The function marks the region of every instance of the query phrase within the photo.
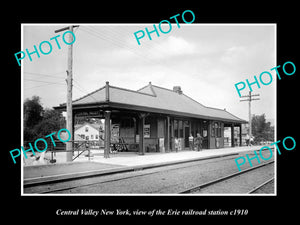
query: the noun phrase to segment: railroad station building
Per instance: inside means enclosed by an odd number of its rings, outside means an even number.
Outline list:
[[[154,85],[149,82],[149,84],[136,91],[112,86],[107,81],[104,86],[78,99],[74,100],[72,104],[73,112],[73,122],[76,117],[82,116],[105,119],[105,122],[103,134],[105,142],[104,157],[108,157],[112,144],[122,140],[128,148],[128,151],[135,151],[142,155],[148,152],[162,152],[160,153],[175,151],[175,138],[178,138],[178,150],[189,149],[189,142],[188,138],[191,133],[194,137],[199,133],[203,138],[203,142],[202,146],[204,149],[221,148],[225,146],[224,139],[224,127],[230,127],[231,131],[231,141],[230,145],[234,148],[234,128],[241,130],[241,125],[247,122],[222,109],[207,107],[188,96],[184,94],[180,86],[173,87],[173,90]],[[66,105],[65,103],[53,108],[66,111]],[[242,141],[242,133],[239,132],[237,145],[241,145]]]

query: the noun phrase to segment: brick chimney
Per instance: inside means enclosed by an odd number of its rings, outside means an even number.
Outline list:
[[[173,91],[179,94],[182,94],[183,93],[180,86],[173,86]]]

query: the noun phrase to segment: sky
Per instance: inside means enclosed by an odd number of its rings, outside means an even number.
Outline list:
[[[276,78],[275,71],[269,70],[276,66],[276,26],[272,24],[180,24],[180,28],[174,23],[170,32],[166,34],[159,32],[159,38],[155,33],[151,33],[152,41],[146,36],[140,40],[141,46],[137,43],[134,33],[140,30],[145,31],[145,26],[151,31],[154,24],[79,24],[79,28],[74,28],[75,40],[73,47],[73,101],[105,85],[105,81],[109,81],[110,85],[135,90],[145,86],[150,82],[155,85],[170,89],[174,86],[181,86],[182,92],[205,106],[225,109],[240,118],[248,120],[248,102],[241,102],[234,85],[239,82],[254,81],[254,76],[258,76],[264,71],[269,71],[273,76],[273,82],[269,85],[258,87],[253,85],[253,94],[259,94],[260,101],[253,101],[251,109],[252,114],[260,115],[264,113],[267,119],[276,119]],[[36,95],[41,97],[41,102],[44,108],[50,108],[66,102],[67,91],[66,78],[68,47],[62,40],[63,31],[59,33],[53,33],[56,30],[72,24],[23,24],[22,51],[26,49],[30,52],[34,51],[34,44],[38,49],[41,42],[48,41],[52,44],[52,51],[47,55],[40,54],[40,58],[35,54],[31,55],[32,61],[26,56],[22,61],[23,101]],[[61,35],[57,39],[62,49],[58,49],[56,42],[49,39],[57,35]],[[42,48],[45,53],[49,51],[48,45],[43,43]],[[250,89],[246,88],[240,93],[247,96]],[[162,30],[168,30],[168,26],[162,26]],[[267,82],[269,78],[262,79]]]

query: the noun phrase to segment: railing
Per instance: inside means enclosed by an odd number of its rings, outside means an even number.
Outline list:
[[[80,141],[79,140],[76,140],[72,141],[68,141],[72,143],[72,150],[66,149],[66,142],[63,143],[59,141],[55,141],[55,146],[56,144],[55,148],[54,145],[51,145],[50,152],[51,150],[51,161],[54,161],[53,156],[53,154],[56,154],[56,152],[67,152],[71,151],[74,155],[77,151],[77,155],[71,159],[73,161],[85,152],[88,151],[88,158],[90,161],[90,146],[92,146],[93,142],[93,141],[84,140]]]
[[[77,149],[78,153],[77,156],[76,156],[71,160],[73,161],[77,158],[83,153],[86,151],[88,151],[88,157],[90,161],[90,145],[89,141],[73,141],[73,151],[74,153]],[[81,152],[80,152],[80,148],[84,150],[81,150]]]
[[[73,161],[80,157],[83,153],[88,152],[87,156],[90,161],[91,153],[91,149],[100,149],[101,147],[99,141],[89,140],[78,140],[68,141],[72,143],[72,148],[70,149],[66,149],[66,143],[68,142],[62,142],[58,140],[47,140],[46,138],[47,144],[47,150],[44,150],[52,153],[51,154],[50,163],[55,163],[56,161],[55,157],[57,152],[72,152],[73,155],[72,160]],[[110,145],[110,153],[116,153],[126,151],[138,151],[138,143],[126,143],[123,137],[119,138],[119,142],[111,142]],[[24,148],[27,149],[30,147],[28,143],[32,143],[32,148],[36,151],[34,144],[34,141],[24,141]],[[37,144],[37,148],[41,150],[45,149],[45,143],[43,142],[38,142]]]
[[[72,149],[66,149],[66,142],[62,142],[54,139],[54,143],[50,141],[47,140],[47,144],[48,146],[46,151],[50,151],[51,152],[51,156],[50,163],[54,163],[57,161],[53,158],[55,157],[57,152],[73,152],[74,155],[77,152],[76,156],[72,158],[72,162],[73,161],[85,152],[88,151],[88,157],[90,161],[90,149],[96,146],[94,141],[81,140],[83,141],[76,140],[74,141],[70,141],[68,142],[72,142]],[[24,141],[24,148],[27,149],[30,147],[28,143],[31,143],[33,149],[35,148],[33,143],[35,142],[33,141]],[[42,142],[38,142],[37,144],[37,148],[42,150],[45,148],[45,144]]]

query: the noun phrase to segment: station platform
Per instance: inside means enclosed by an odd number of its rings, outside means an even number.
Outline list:
[[[125,152],[115,153],[116,154],[111,153],[109,158],[104,158],[102,153],[98,151],[92,152],[93,157],[80,156],[73,162],[49,164],[31,165],[24,165],[22,173],[24,180],[24,185],[29,185],[43,181],[50,182],[57,180],[64,180],[85,177],[125,172],[175,164],[208,159],[227,156],[230,155],[237,155],[242,152],[259,150],[262,146],[244,146],[242,147],[214,149],[205,149],[201,151],[184,151],[164,153],[145,153],[145,155],[140,155],[136,153]],[[59,153],[66,155],[65,151],[64,153]]]

